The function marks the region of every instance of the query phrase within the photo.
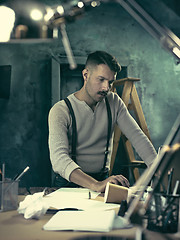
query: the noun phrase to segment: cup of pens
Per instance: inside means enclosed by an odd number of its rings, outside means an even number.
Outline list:
[[[1,212],[4,211],[16,210],[18,206],[18,192],[19,180],[14,180],[16,181],[10,180],[5,180],[0,182],[0,210]]]
[[[179,219],[179,205],[180,195],[167,194],[155,193],[153,196],[149,205],[148,214],[148,222],[147,229],[154,231],[165,233],[175,233],[178,231]]]
[[[2,181],[0,181],[0,212],[14,210],[16,210],[18,206],[18,195],[19,181],[22,176],[29,170],[29,166],[28,166],[19,174],[13,178],[13,180],[5,178],[5,164],[3,164],[2,167],[2,172],[0,168],[0,172],[2,176]]]

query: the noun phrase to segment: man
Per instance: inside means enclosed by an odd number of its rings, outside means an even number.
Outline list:
[[[70,102],[75,116],[77,127],[77,135],[76,160],[73,160],[72,151],[72,118],[69,110],[64,100],[60,101],[53,106],[49,114],[49,142],[50,154],[53,170],[56,172],[55,185],[59,187],[71,186],[73,184],[88,188],[94,191],[103,192],[108,181],[115,184],[118,184],[129,187],[129,182],[123,175],[108,176],[108,172],[112,149],[112,138],[114,125],[117,124],[132,144],[140,156],[149,167],[156,156],[155,150],[151,143],[131,116],[121,98],[116,94],[109,91],[112,83],[116,78],[117,72],[122,69],[114,57],[107,53],[102,51],[96,51],[88,56],[82,75],[84,80],[84,85],[80,90],[68,96]],[[107,113],[108,109],[106,101],[109,103],[112,122],[110,128],[110,138],[109,145],[107,142],[108,131],[107,130],[109,121]],[[108,151],[108,157],[106,154]]]

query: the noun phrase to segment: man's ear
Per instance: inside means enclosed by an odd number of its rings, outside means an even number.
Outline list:
[[[86,81],[88,76],[88,69],[85,68],[82,72],[82,74],[84,81]]]

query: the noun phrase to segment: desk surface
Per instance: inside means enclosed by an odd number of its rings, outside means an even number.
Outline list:
[[[110,235],[115,236],[126,236],[132,238],[134,237],[136,228],[134,228],[126,230],[127,229],[113,231],[109,233],[92,233],[84,232],[62,231],[46,231],[42,230],[43,225],[49,220],[52,215],[51,214],[47,214],[45,215],[39,220],[32,219],[28,220],[24,219],[23,215],[19,215],[17,211],[10,211],[8,212],[1,212],[0,215],[0,239],[5,240],[36,240],[34,239],[42,240],[40,239],[47,240],[56,240],[54,239],[63,240],[67,240],[72,239],[89,235],[94,236]]]
[[[120,237],[125,237],[130,239],[134,239],[137,228],[114,230],[108,233],[73,232],[74,231],[46,231],[42,230],[43,225],[49,220],[52,215],[48,214],[45,215],[39,220],[32,219],[28,220],[24,219],[23,215],[19,215],[17,211],[10,211],[8,212],[0,212],[0,239],[3,240],[57,240],[67,240],[78,239],[83,237],[87,237],[86,240],[90,240],[91,238],[96,237],[95,240],[101,240],[101,239],[105,240],[104,236],[111,236],[111,240],[115,240]],[[157,239],[160,240],[169,239],[167,240],[174,239],[180,239],[180,235],[178,238],[178,234],[173,234],[167,237],[167,235],[162,235],[158,233],[151,232],[146,230],[145,233],[148,240],[153,240]]]
[[[27,220],[15,210],[16,211],[0,212],[0,240],[42,240],[71,240],[75,239],[88,240],[94,239],[95,240],[106,240],[105,235],[108,239],[115,240],[120,240],[120,237],[124,237],[130,239],[135,239],[136,232],[137,228],[125,229],[114,230],[107,233],[86,232],[64,231],[46,231],[42,229],[43,225],[53,216],[50,214],[46,214],[39,220],[31,219]],[[180,239],[180,234],[164,235],[146,230],[145,231],[146,239],[151,240],[156,240],[154,239],[162,240],[169,239],[167,240],[174,239]],[[111,236],[111,238],[109,237],[107,236]]]
[[[135,239],[136,228],[126,229],[114,230],[108,233],[98,233],[66,231],[46,231],[42,230],[43,225],[50,219],[51,215],[49,214],[44,215],[40,220],[36,220],[32,219],[28,220],[24,219],[23,215],[19,215],[17,211],[11,211],[7,212],[0,212],[0,239],[3,240],[57,240],[84,239],[88,240],[92,239],[97,240],[106,240],[105,236],[107,236],[107,239],[116,240],[120,240],[120,237],[124,237],[130,239]],[[158,233],[152,232],[146,230],[145,233],[146,239],[151,240],[151,239],[156,240],[154,239],[162,240],[169,239],[167,240],[174,239],[180,239],[177,234],[169,235],[163,235]]]

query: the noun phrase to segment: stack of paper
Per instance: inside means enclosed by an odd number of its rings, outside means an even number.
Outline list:
[[[110,210],[112,211],[99,211],[98,214],[94,211],[60,211],[55,214],[43,227],[44,230],[67,230],[86,231],[91,231],[106,232],[110,231],[113,227],[114,220],[116,215],[114,210]]]
[[[73,189],[72,188],[68,189],[61,188],[54,192],[44,197],[44,201],[45,201],[47,205],[53,208],[58,209],[75,208],[81,210],[91,211],[114,210],[118,208],[119,208],[119,204],[105,203],[101,201],[97,201],[93,199],[100,193],[96,193],[92,191],[91,192],[91,199],[89,199],[89,191],[91,190],[81,188]]]

